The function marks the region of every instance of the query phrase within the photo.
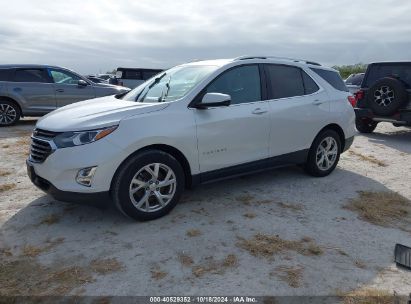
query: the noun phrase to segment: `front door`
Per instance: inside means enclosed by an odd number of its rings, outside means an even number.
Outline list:
[[[268,155],[269,122],[268,103],[262,100],[260,74],[258,65],[245,65],[230,69],[224,72],[208,85],[203,93],[223,93],[231,96],[231,105],[226,107],[219,107],[204,109],[193,109],[197,126],[198,147],[200,168],[202,173],[260,160],[266,159]]]
[[[75,74],[69,71],[61,69],[49,69],[49,76],[53,79],[54,83],[54,88],[56,92],[57,107],[60,107],[77,102],[93,98],[95,98],[95,94],[94,89],[92,85],[88,83],[84,86],[78,84],[78,81],[82,79],[82,78]]]

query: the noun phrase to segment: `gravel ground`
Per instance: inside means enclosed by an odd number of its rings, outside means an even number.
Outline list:
[[[297,167],[280,169],[202,186],[186,192],[181,203],[167,216],[151,222],[133,222],[110,208],[105,209],[59,202],[45,195],[34,187],[26,177],[25,166],[30,132],[36,120],[25,119],[15,127],[0,129],[0,259],[0,294],[139,295],[323,295],[344,294],[352,290],[367,289],[408,294],[411,290],[411,271],[397,268],[393,262],[394,243],[402,243],[411,246],[411,222],[407,215],[399,220],[402,228],[388,224],[384,226],[373,224],[343,207],[363,191],[378,193],[393,190],[404,198],[411,199],[411,129],[398,128],[381,123],[374,134],[357,136],[351,149],[343,155],[335,172],[328,177],[319,179],[307,176]],[[264,238],[268,236],[279,241],[264,251]]]

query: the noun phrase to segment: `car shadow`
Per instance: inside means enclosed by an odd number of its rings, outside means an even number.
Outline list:
[[[373,143],[382,144],[402,152],[411,154],[411,128],[401,128],[400,130],[390,131],[386,131],[383,133],[379,133],[377,128],[376,132],[369,134],[360,134],[366,137]]]
[[[137,222],[125,217],[111,208],[103,209],[87,206],[58,202],[46,196],[34,200],[15,214],[1,226],[0,242],[18,259],[25,259],[24,248],[31,246],[47,248],[36,257],[41,263],[66,266],[83,265],[98,258],[115,258],[124,266],[123,270],[106,277],[99,276],[95,282],[82,286],[88,294],[103,294],[112,293],[132,295],[152,294],[159,290],[158,282],[152,277],[153,269],[159,269],[168,274],[161,282],[163,294],[196,293],[200,285],[204,294],[219,294],[258,295],[273,294],[273,287],[279,295],[335,294],[335,290],[345,291],[373,281],[381,270],[393,266],[393,250],[396,242],[409,241],[409,235],[402,231],[373,225],[360,219],[358,215],[343,208],[349,200],[356,197],[358,191],[390,191],[384,185],[368,177],[338,168],[327,178],[314,178],[303,174],[301,169],[293,167],[274,170],[201,186],[185,192],[180,203],[169,215],[150,222]],[[321,256],[311,257],[292,252],[281,254],[272,259],[257,257],[238,247],[238,238],[249,238],[258,233],[277,235],[284,239],[293,240],[310,237],[325,251]],[[234,253],[238,260],[238,267],[229,268],[218,274],[204,274],[205,279],[192,274],[190,268],[212,259],[220,259]],[[304,268],[304,281],[300,288],[292,288],[269,273],[278,266],[299,264]],[[182,265],[179,257],[182,253],[193,258],[191,265]],[[125,282],[118,291],[104,288],[116,282]],[[56,239],[63,240],[54,246],[44,246]],[[254,284],[243,284],[239,287],[238,282],[246,279]],[[195,237],[187,232],[194,229],[198,231]]]

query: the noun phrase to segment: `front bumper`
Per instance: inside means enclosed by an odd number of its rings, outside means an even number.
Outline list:
[[[88,203],[95,204],[93,203],[104,204],[110,202],[110,196],[108,191],[89,193],[74,192],[68,191],[63,191],[58,189],[49,181],[43,178],[36,174],[33,164],[28,160],[26,161],[27,169],[27,173],[29,177],[33,184],[46,193],[52,196],[54,199],[65,202],[82,203]]]

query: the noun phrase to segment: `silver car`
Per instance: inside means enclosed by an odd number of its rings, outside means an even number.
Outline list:
[[[0,65],[0,126],[8,126],[16,123],[22,116],[41,116],[63,106],[84,100],[111,95],[121,94],[129,91],[129,89],[122,87],[103,83],[97,84],[78,74],[68,69],[55,66],[41,65]]]

